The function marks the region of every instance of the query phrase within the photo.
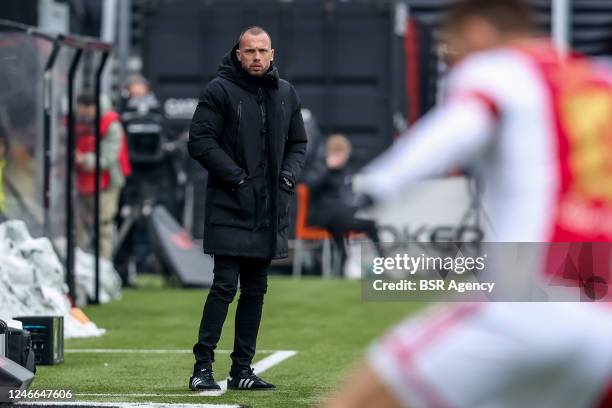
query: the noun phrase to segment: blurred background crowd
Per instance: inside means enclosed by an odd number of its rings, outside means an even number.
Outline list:
[[[3,0],[0,18],[34,26],[46,33],[94,37],[113,45],[112,52],[102,75],[100,124],[103,136],[99,154],[102,169],[99,230],[101,257],[112,260],[125,285],[132,284],[137,273],[158,273],[187,286],[179,270],[188,258],[176,258],[160,237],[172,230],[170,246],[200,250],[203,236],[206,174],[186,153],[187,130],[201,89],[215,74],[220,58],[236,42],[236,35],[249,25],[262,25],[271,35],[276,52],[275,62],[282,77],[294,84],[302,100],[302,113],[309,138],[307,160],[293,210],[292,251],[289,260],[275,263],[277,273],[351,274],[351,247],[344,242],[347,227],[335,233],[325,209],[350,188],[352,174],[393,143],[394,138],[443,97],[441,90],[446,68],[438,42],[438,24],[453,0],[355,1],[308,0],[281,1],[113,0]],[[67,229],[75,225],[77,246],[92,253],[95,208],[92,172],[95,167],[95,71],[102,57],[98,51],[85,51],[76,69],[76,124],[74,212],[67,203],[67,157],[68,73],[76,51],[68,46],[60,47],[52,69],[45,75],[45,67],[53,53],[53,40],[0,25],[0,209],[4,218],[24,220],[32,234],[48,236],[61,258],[66,255]],[[410,207],[390,207],[375,215],[370,223],[349,226],[377,241],[432,240],[445,234],[454,239],[472,209],[467,181],[459,176],[456,180],[436,181],[436,193]],[[578,51],[605,60],[612,55],[612,5],[604,0],[561,2],[531,0],[541,31],[569,44]],[[44,120],[50,120],[49,181],[45,181]],[[466,225],[482,235],[481,225]]]

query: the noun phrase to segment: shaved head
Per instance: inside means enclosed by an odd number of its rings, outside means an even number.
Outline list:
[[[251,26],[245,30],[240,34],[238,43],[240,47],[244,36],[246,35],[255,36],[263,35],[267,36],[271,47],[271,38],[269,34],[262,27],[256,26]]]
[[[247,29],[240,34],[238,48],[236,51],[236,57],[245,71],[251,75],[259,77],[265,75],[269,69],[274,56],[274,51],[271,45],[271,39],[268,33],[262,27],[254,26]]]

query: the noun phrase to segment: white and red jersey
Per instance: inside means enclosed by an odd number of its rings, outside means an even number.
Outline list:
[[[404,408],[612,408],[612,309],[607,305],[588,303],[480,303],[446,306],[436,312],[405,321],[372,346],[367,355],[367,363]]]
[[[487,239],[496,242],[608,241],[612,240],[612,127],[612,87],[587,58],[561,58],[549,43],[533,41],[530,46],[500,48],[475,54],[462,61],[448,76],[448,99],[429,113],[396,142],[394,146],[364,169],[362,189],[375,198],[384,199],[411,182],[442,175],[457,167],[471,167],[484,186],[483,208],[491,220],[493,235]]]
[[[548,43],[533,41],[529,46],[501,48],[474,54],[455,67],[448,78],[448,98],[418,122],[386,152],[364,169],[359,189],[382,201],[412,183],[426,178],[442,176],[459,167],[471,167],[484,186],[483,207],[488,214],[494,234],[487,240],[501,242],[577,242],[612,241],[612,88],[609,82],[589,60],[581,58],[561,58]],[[483,303],[451,306],[439,314],[406,321],[373,346],[368,356],[369,365],[403,405],[412,408],[598,407],[612,408],[612,309],[600,305],[580,303]]]

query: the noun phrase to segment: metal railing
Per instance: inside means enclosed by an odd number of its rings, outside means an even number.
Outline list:
[[[43,192],[43,234],[48,237],[50,225],[50,209],[52,109],[54,85],[52,73],[59,53],[63,46],[74,50],[68,72],[67,91],[68,103],[67,126],[65,196],[66,226],[66,254],[65,258],[66,280],[71,300],[75,300],[75,243],[74,202],[73,195],[74,187],[76,138],[74,105],[76,76],[81,58],[85,52],[101,54],[95,72],[94,92],[96,106],[95,133],[95,186],[94,209],[94,238],[95,276],[94,304],[100,304],[100,180],[101,166],[99,153],[100,149],[101,133],[100,121],[101,111],[100,102],[101,78],[107,59],[112,50],[112,45],[95,38],[47,32],[31,26],[8,20],[0,19],[0,30],[22,32],[28,35],[50,42],[53,47],[44,65],[43,78]]]

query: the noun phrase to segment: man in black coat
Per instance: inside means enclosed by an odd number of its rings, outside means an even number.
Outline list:
[[[275,387],[255,375],[250,367],[255,352],[257,335],[261,319],[264,295],[267,289],[267,275],[271,259],[287,257],[288,209],[297,179],[303,165],[307,142],[298,95],[291,84],[281,79],[272,61],[274,54],[269,35],[259,27],[251,27],[241,34],[239,41],[222,59],[217,75],[202,92],[191,124],[188,146],[190,155],[201,163],[209,173],[208,179],[204,236],[204,252],[214,255],[214,281],[205,303],[198,340],[194,347],[196,363],[189,385],[192,390],[219,389],[212,376],[214,353],[229,306],[235,296],[240,278],[240,294],[236,313],[234,346],[228,388],[239,389],[262,389]]]

